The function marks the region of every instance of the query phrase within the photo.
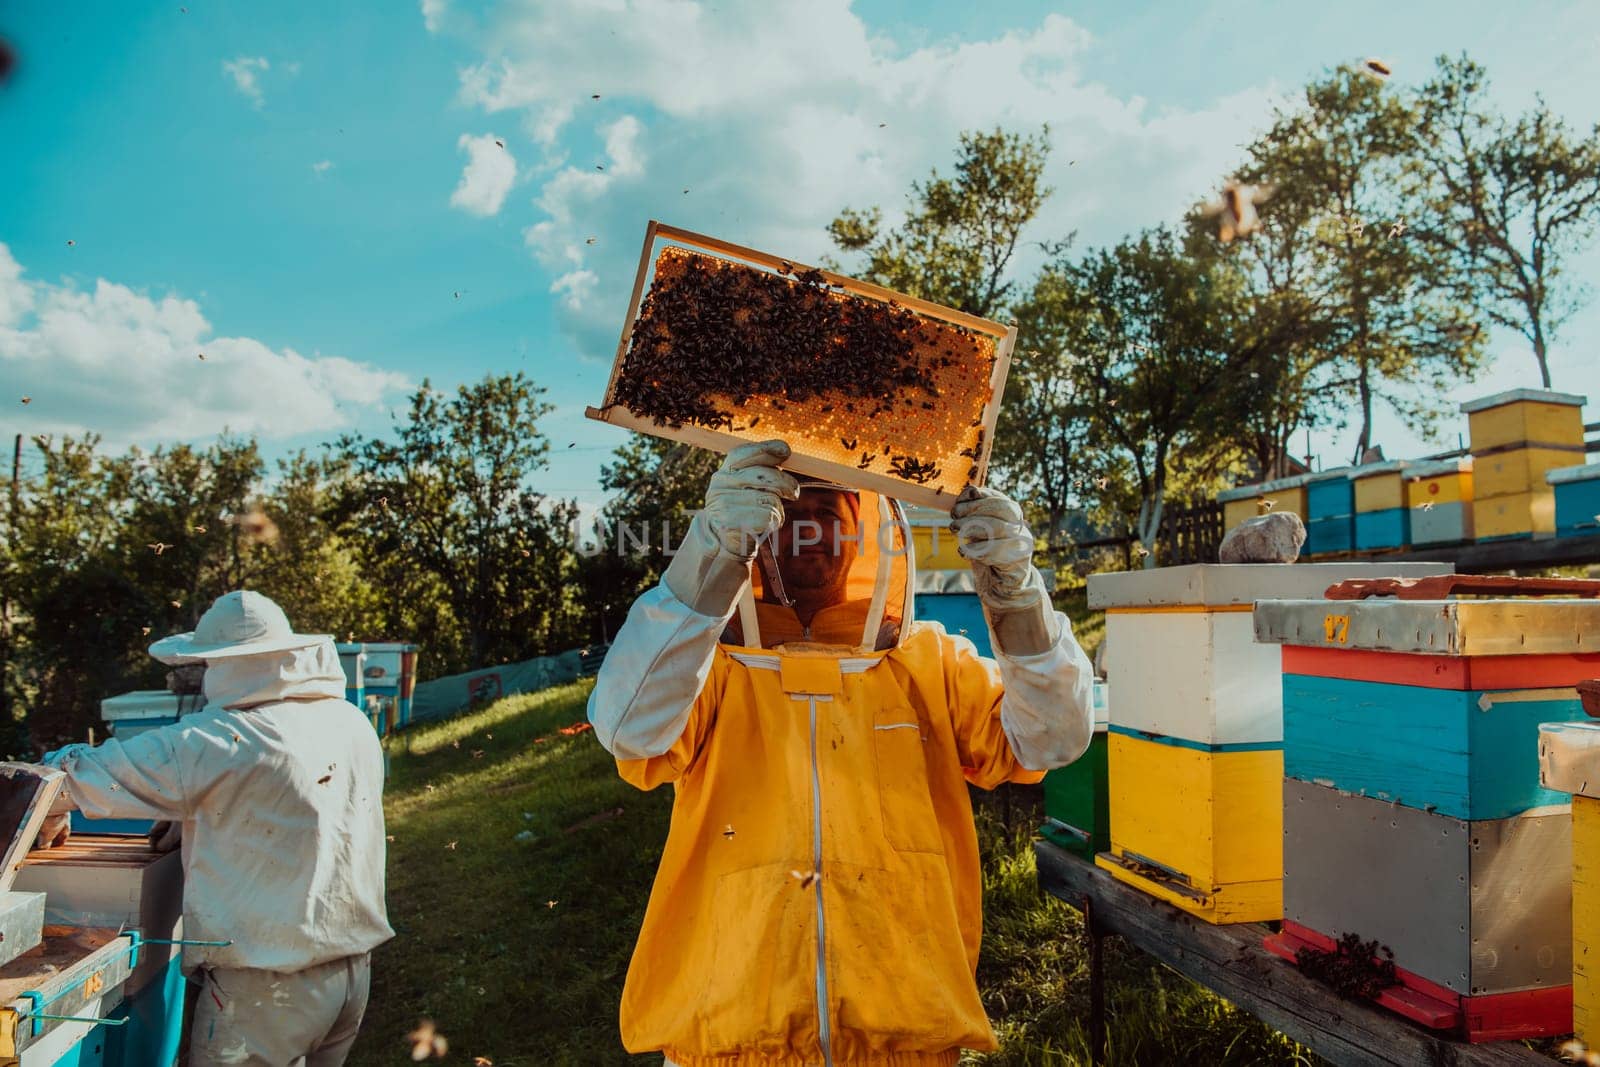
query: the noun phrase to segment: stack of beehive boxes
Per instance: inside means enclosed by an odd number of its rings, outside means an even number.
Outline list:
[[[1582,464],[1585,456],[1582,412],[1585,397],[1542,390],[1517,389],[1463,404],[1460,409],[1468,415],[1471,450],[1474,461],[1474,529],[1477,540],[1522,538],[1555,532],[1555,496],[1545,477],[1550,470]]]
[[[1589,1046],[1600,1044],[1600,723],[1589,721],[1542,724],[1539,745],[1541,781],[1548,788],[1572,795],[1571,821],[1572,889],[1572,1022],[1577,1038]]]
[[[1108,754],[1111,847],[1095,860],[1113,876],[1207,920],[1220,923],[1271,920],[1281,915],[1282,849],[1282,691],[1278,650],[1254,642],[1251,604],[1264,598],[1316,596],[1335,582],[1355,577],[1418,576],[1448,572],[1442,564],[1293,564],[1195,565],[1091,576],[1088,604],[1106,610],[1106,664],[1111,694]]]
[[[1465,457],[1413,464],[1405,470],[1407,507],[1409,511],[1410,543],[1419,546],[1452,544],[1473,540],[1473,503],[1472,458]]]
[[[1406,503],[1405,474],[1408,463],[1398,460],[1360,466],[1349,472],[1353,488],[1354,518],[1354,546],[1359,551],[1366,551],[1402,548],[1410,542],[1410,513]]]
[[[1600,602],[1579,600],[1450,599],[1442,589],[1419,599],[1277,601],[1256,605],[1257,638],[1283,644],[1284,732],[1284,926],[1267,944],[1284,957],[1329,951],[1349,933],[1392,952],[1400,984],[1382,992],[1379,1003],[1424,1025],[1480,1040],[1559,1034],[1571,1028],[1568,798],[1540,785],[1537,761],[1539,725],[1581,716],[1573,683],[1594,667],[1594,634],[1600,631]]]

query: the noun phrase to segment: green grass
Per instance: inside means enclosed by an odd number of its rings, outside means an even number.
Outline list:
[[[622,984],[670,817],[671,789],[640,793],[623,784],[591,732],[563,737],[557,728],[582,721],[589,682],[503,700],[484,710],[389,738],[389,908],[398,937],[375,953],[373,995],[352,1065],[409,1063],[403,1037],[421,1017],[432,1018],[450,1041],[450,1062],[470,1064],[480,1055],[500,1067],[566,1064],[660,1063],[660,1056],[629,1057],[621,1048],[616,1022]],[[1087,1063],[1087,969],[1079,913],[1038,891],[1029,837],[1039,818],[1037,790],[1011,789],[1008,795],[981,796],[977,816],[985,859],[986,926],[979,985],[1003,1047],[998,1053],[968,1056],[968,1064],[1006,1065]],[[1111,1063],[1293,1064],[1309,1062],[1291,1043],[1214,996],[1113,939],[1108,941]],[[621,815],[577,825],[621,806]]]

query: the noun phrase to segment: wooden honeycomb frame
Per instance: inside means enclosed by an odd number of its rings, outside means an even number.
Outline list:
[[[941,461],[941,476],[924,484],[879,469],[863,469],[827,455],[842,449],[823,442],[824,435],[791,428],[791,433],[780,433],[795,449],[784,466],[791,471],[881,493],[903,501],[948,512],[971,467],[977,468],[971,484],[982,485],[986,478],[1000,404],[1016,338],[1016,328],[830,272],[817,271],[826,283],[852,296],[901,306],[928,321],[963,328],[992,346],[993,361],[981,386],[988,391],[975,420],[961,416],[958,428],[924,440],[938,449],[931,457]],[[739,266],[777,273],[798,273],[810,269],[804,264],[651,220],[648,226],[627,314],[602,405],[585,409],[587,417],[623,428],[724,453],[741,444],[774,436],[770,428],[728,430],[691,424],[673,427],[629,410],[616,400],[617,383],[630,349],[641,306],[662,253],[671,246]],[[787,401],[782,419],[810,419],[834,429],[849,418],[837,412],[822,414],[823,397],[801,402]],[[971,374],[961,374],[961,380],[974,394],[966,399],[969,408],[980,387]],[[768,413],[758,402],[737,409],[740,414]],[[863,414],[861,440],[869,440],[875,432]],[[977,454],[969,457],[960,453],[963,446]]]

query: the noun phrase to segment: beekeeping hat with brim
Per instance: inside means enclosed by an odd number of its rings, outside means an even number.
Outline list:
[[[170,666],[306,648],[331,639],[330,635],[295,634],[283,610],[267,596],[248,590],[225,593],[202,615],[194,631],[163,638],[150,646],[149,654]]]

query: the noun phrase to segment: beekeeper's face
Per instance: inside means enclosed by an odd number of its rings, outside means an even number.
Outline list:
[[[776,542],[779,569],[786,588],[816,592],[832,591],[841,597],[849,571],[859,552],[859,524],[855,499],[843,491],[823,488],[803,488],[797,501],[785,502],[785,521],[778,531]]]

